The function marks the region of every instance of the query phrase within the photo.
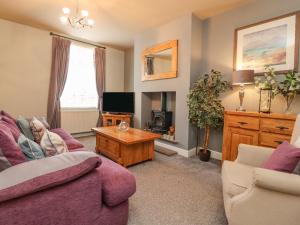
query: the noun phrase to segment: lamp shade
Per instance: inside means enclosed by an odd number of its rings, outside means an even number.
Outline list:
[[[233,71],[232,76],[232,85],[250,84],[254,83],[254,70],[239,70],[237,71]]]

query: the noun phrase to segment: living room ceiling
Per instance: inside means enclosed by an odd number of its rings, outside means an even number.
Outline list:
[[[202,19],[212,16],[256,0],[151,0],[79,0],[79,8],[88,10],[91,18],[95,20],[95,25],[92,29],[88,28],[81,30],[74,29],[67,25],[62,25],[59,19],[62,14],[62,8],[67,7],[74,11],[76,4],[76,0],[0,0],[0,18],[48,30],[66,34],[85,39],[95,42],[122,48],[127,48],[133,45],[133,41],[134,35],[156,26],[160,25],[186,13],[192,12],[197,16]]]

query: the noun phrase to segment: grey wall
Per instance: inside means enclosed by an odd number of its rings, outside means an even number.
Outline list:
[[[141,93],[143,92],[176,91],[176,114],[175,125],[177,129],[176,132],[176,137],[180,142],[179,146],[188,149],[188,132],[189,128],[188,115],[188,111],[186,101],[186,97],[188,93],[190,85],[190,72],[191,50],[191,33],[192,15],[188,14],[169,23],[150,30],[136,37],[134,43],[134,90],[136,94],[136,102],[135,125],[137,127],[144,126],[144,118],[147,118],[147,115],[142,115],[148,110],[143,111],[147,104],[146,95]],[[178,78],[170,79],[151,81],[141,81],[141,54],[144,49],[169,40],[173,40],[178,39]]]
[[[230,80],[231,76],[233,61],[234,30],[239,27],[286,14],[300,9],[300,0],[260,0],[217,16],[208,19],[203,22],[202,43],[203,71],[207,72],[211,69],[218,70],[225,74],[224,79]],[[259,95],[253,86],[246,86],[245,104],[244,105],[248,111],[257,111],[258,109]],[[222,101],[225,108],[235,110],[239,104],[238,99],[238,87],[222,96]],[[222,145],[222,130],[212,132],[210,144],[210,148],[214,150],[221,151]],[[272,111],[277,112],[283,112],[285,105],[284,99],[279,96],[274,99]],[[300,97],[293,103],[292,110],[295,112],[300,112]]]
[[[125,62],[124,71],[124,90],[128,92],[130,92],[134,91],[134,48],[130,48],[126,50],[125,51],[125,55],[124,64]]]

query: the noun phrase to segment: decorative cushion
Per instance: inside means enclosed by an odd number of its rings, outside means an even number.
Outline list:
[[[14,125],[5,121],[3,117],[0,120],[0,124],[1,124],[9,128],[13,136],[15,141],[17,141],[21,133],[20,132],[18,128]]]
[[[25,162],[26,160],[25,156],[22,153],[20,148],[14,139],[13,135],[8,127],[2,124],[0,124],[0,171],[4,170],[9,167],[15,165]]]
[[[8,117],[10,119],[16,123],[16,119],[11,116],[11,115],[6,112],[2,110],[0,111],[0,115]]]
[[[32,160],[44,158],[45,156],[41,147],[35,142],[29,139],[22,134],[19,137],[18,141],[18,145],[19,145],[23,153],[27,159],[28,160]]]
[[[95,153],[89,152],[75,152],[73,153],[67,153],[47,158],[32,161],[12,167],[0,173],[0,202],[6,201],[12,199],[33,193],[69,182],[78,178],[92,171],[101,164],[101,159]]]
[[[32,133],[30,125],[28,120],[21,116],[19,116],[19,118],[17,120],[17,124],[20,130],[25,136],[26,137],[30,139],[30,140],[34,140],[34,137]]]
[[[300,148],[298,148],[293,145],[292,145],[285,141],[277,147],[277,148],[272,154],[266,161],[262,166],[262,168],[280,171],[285,172],[292,173],[297,165],[300,159]]]
[[[34,118],[30,121],[30,125],[34,138],[34,140],[38,143],[40,143],[43,136],[46,130],[46,128],[42,122],[35,117],[32,117]]]
[[[50,126],[45,117],[36,117],[45,127],[45,128],[49,130],[50,128]]]
[[[46,156],[52,156],[66,152],[68,152],[68,149],[63,139],[58,135],[54,133],[47,130],[46,130],[40,142],[40,144]]]
[[[80,149],[80,148],[84,148],[84,145],[83,145],[77,140],[73,137],[67,132],[61,128],[54,128],[56,129],[52,129],[51,132],[53,132],[59,135],[65,142],[69,150]]]

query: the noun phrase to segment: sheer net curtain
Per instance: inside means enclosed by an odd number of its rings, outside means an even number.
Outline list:
[[[71,41],[62,38],[56,37],[52,37],[52,61],[50,81],[49,90],[48,100],[47,113],[47,119],[49,123],[51,128],[56,128],[61,127],[60,99],[63,92],[68,72],[69,58],[70,49]]]
[[[96,84],[98,96],[98,101],[99,117],[96,125],[97,127],[102,126],[102,103],[104,87],[105,77],[105,49],[103,48],[95,48],[95,57],[94,62],[95,60]]]

